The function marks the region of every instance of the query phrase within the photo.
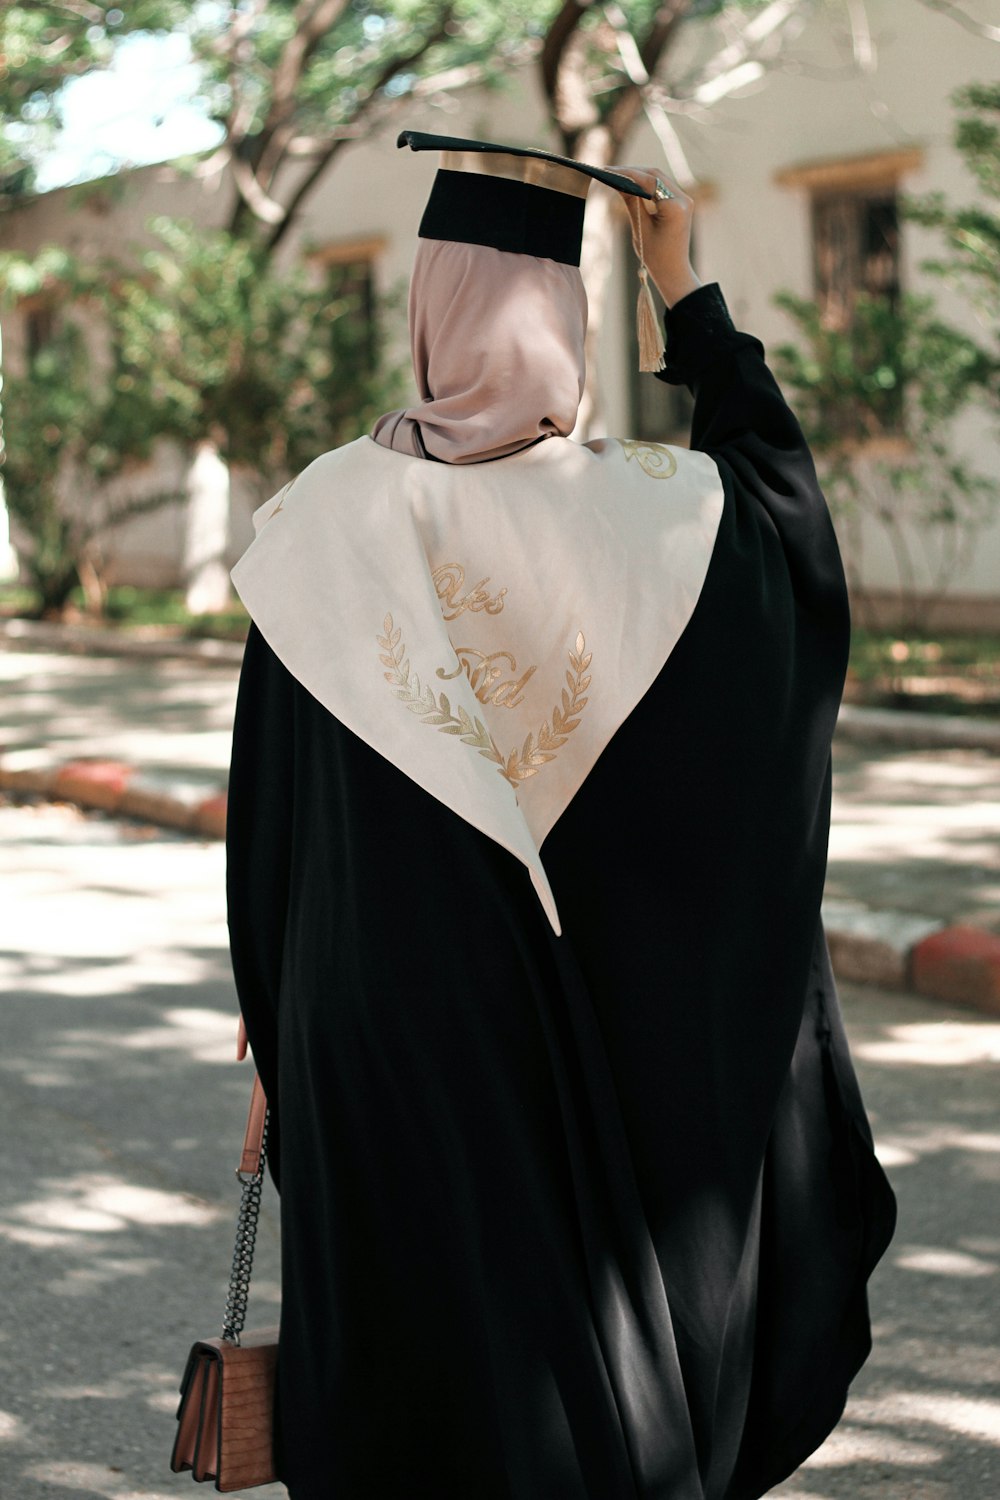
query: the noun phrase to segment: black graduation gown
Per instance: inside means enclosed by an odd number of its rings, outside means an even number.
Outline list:
[[[691,444],[716,459],[726,488],[722,520],[705,585],[688,627],[651,689],[618,731],[542,848],[564,929],[554,936],[522,865],[345,729],[281,665],[255,628],[248,638],[235,723],[227,837],[229,919],[237,992],[278,1129],[271,1163],[281,1194],[283,1295],[276,1423],[280,1475],[298,1500],[753,1500],[789,1474],[832,1430],[870,1341],[865,1282],[893,1233],[894,1200],[878,1163],[847,1048],[819,912],[828,846],[832,736],[846,668],[850,616],[838,547],[805,441],[752,336],[735,331],[716,283],[688,295],[667,314],[668,380],[687,382],[695,398]]]

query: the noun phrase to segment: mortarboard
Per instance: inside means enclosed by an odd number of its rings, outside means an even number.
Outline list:
[[[624,175],[533,147],[519,147],[405,130],[397,137],[397,147],[409,146],[414,151],[437,150],[442,157],[418,231],[419,237],[490,246],[505,251],[541,257],[576,266],[580,265],[585,204],[591,181],[598,181],[627,196],[650,199],[654,196]],[[649,290],[642,249],[641,216],[637,249],[640,260],[640,291],[638,315],[641,369],[663,369],[663,343]]]

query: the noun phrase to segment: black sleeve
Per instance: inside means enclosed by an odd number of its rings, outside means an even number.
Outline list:
[[[233,974],[253,1056],[270,1102],[277,1107],[277,1017],[289,890],[292,833],[294,722],[293,684],[255,627],[251,624],[242,665],[233,734],[226,831],[228,921]]]
[[[839,626],[845,651],[850,626],[846,584],[832,521],[803,432],[765,361],[765,348],[759,339],[735,328],[719,284],[712,282],[688,294],[665,313],[667,366],[657,377],[669,383],[687,385],[694,398],[690,447],[712,455],[724,476],[730,474],[739,493],[755,498],[781,537],[796,597],[809,612]]]

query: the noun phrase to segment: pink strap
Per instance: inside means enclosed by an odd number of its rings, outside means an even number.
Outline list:
[[[267,1099],[259,1075],[255,1072],[246,1128],[238,1173],[252,1175],[259,1172],[267,1109]]]

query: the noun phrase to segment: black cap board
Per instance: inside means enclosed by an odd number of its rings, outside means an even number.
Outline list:
[[[632,179],[611,171],[574,160],[539,148],[504,145],[460,138],[449,137],[404,129],[397,138],[397,147],[409,146],[413,151],[434,150],[449,152],[475,152],[534,158],[573,169],[620,192],[649,199],[654,195],[636,184]]]

